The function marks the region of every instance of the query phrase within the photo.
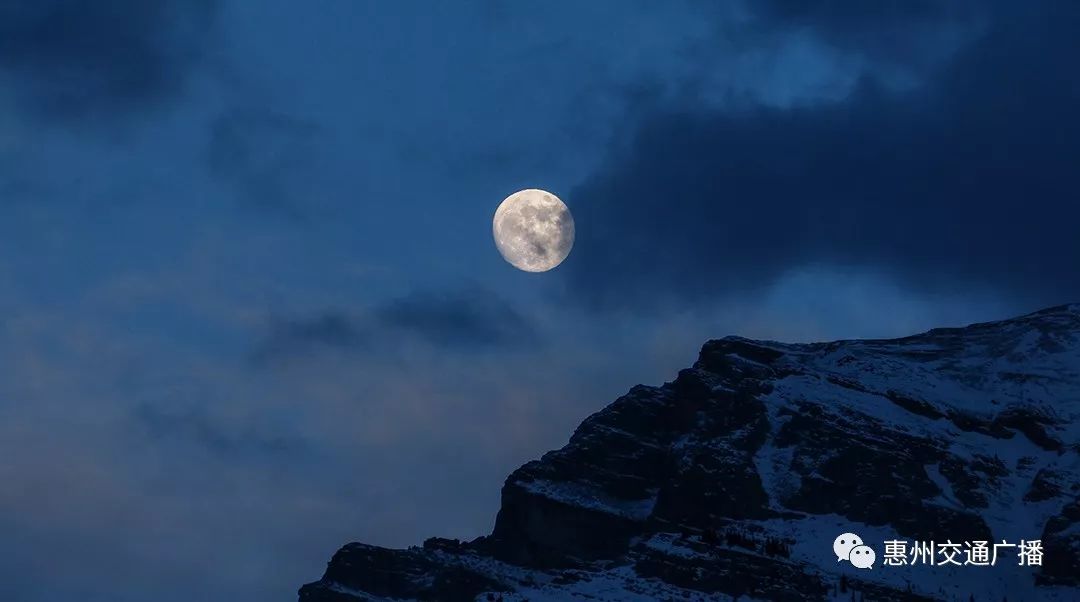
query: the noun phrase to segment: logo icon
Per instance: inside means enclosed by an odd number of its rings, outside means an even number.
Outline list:
[[[864,543],[862,538],[854,533],[847,532],[835,537],[833,545],[833,550],[837,557],[837,562],[848,560],[855,568],[866,569],[871,569],[876,559],[876,552]]]
[[[853,548],[850,553],[849,558],[850,563],[857,568],[864,569],[871,569],[876,559],[876,554],[874,550],[868,546],[861,545]]]

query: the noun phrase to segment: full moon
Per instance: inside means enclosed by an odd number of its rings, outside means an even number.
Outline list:
[[[567,206],[554,194],[540,189],[525,189],[511,195],[501,202],[495,213],[493,221],[493,234],[496,245],[503,258],[518,269],[529,272],[545,272],[554,268],[564,261],[570,252],[574,242],[575,229],[573,219]]]

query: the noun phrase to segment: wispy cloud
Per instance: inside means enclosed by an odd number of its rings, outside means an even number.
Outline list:
[[[236,108],[217,115],[211,124],[206,160],[210,173],[237,195],[243,205],[293,218],[305,219],[322,204],[319,199],[308,198],[316,187],[312,186],[313,174],[321,162],[319,158],[321,128],[313,122],[284,113],[254,108]]]
[[[304,316],[272,318],[268,330],[253,352],[253,358],[257,363],[273,362],[302,357],[318,357],[319,352],[376,353],[385,357],[396,357],[417,344],[452,352],[472,352],[488,350],[518,350],[536,345],[540,338],[533,324],[497,293],[476,287],[468,287],[433,291],[423,290],[352,312],[330,309]]]

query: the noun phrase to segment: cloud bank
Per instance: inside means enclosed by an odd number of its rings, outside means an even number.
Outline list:
[[[895,89],[870,69],[843,100],[779,108],[744,102],[718,108],[692,101],[665,106],[628,125],[635,132],[628,143],[611,148],[611,159],[571,195],[580,232],[572,261],[567,262],[568,289],[589,305],[645,307],[664,301],[690,302],[761,288],[789,269],[816,264],[876,269],[917,290],[953,292],[976,287],[1022,297],[1030,304],[1050,304],[1080,297],[1080,239],[1075,232],[1080,213],[1074,167],[1080,163],[1080,79],[1073,63],[1080,54],[1080,6],[1048,2],[1006,11],[984,4],[982,32],[914,86]],[[794,3],[772,2],[762,15],[784,28],[799,24],[826,40],[846,47],[872,45],[853,33],[873,28],[876,17],[851,3],[827,3],[825,9],[808,12]],[[902,12],[924,23],[952,17],[935,3],[915,3]],[[904,54],[893,48],[891,59]]]

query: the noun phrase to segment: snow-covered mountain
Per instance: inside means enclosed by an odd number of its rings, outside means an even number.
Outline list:
[[[907,338],[794,345],[732,337],[706,342],[695,365],[661,387],[639,386],[580,424],[567,445],[519,468],[506,479],[494,532],[468,543],[432,538],[419,547],[395,551],[352,542],[335,553],[323,578],[300,589],[302,602],[355,602],[359,600],[798,600],[1080,600],[1080,304],[1053,308],[1011,320],[931,331]],[[885,563],[884,541],[943,543],[1040,541],[1042,566],[1020,566],[1017,548],[1001,546],[995,566]],[[859,569],[833,554],[833,539],[842,532],[856,532],[878,555],[873,569]]]

